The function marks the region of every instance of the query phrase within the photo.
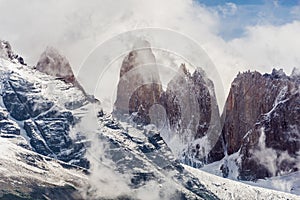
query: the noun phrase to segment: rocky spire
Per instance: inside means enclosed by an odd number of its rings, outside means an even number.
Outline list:
[[[220,118],[212,81],[207,78],[205,73],[201,68],[197,68],[193,74],[190,73],[184,64],[182,64],[179,69],[177,74],[168,84],[166,92],[162,96],[162,103],[165,107],[172,135],[168,137],[173,138],[179,138],[178,144],[180,144],[184,149],[179,150],[180,155],[175,155],[181,157],[185,163],[190,165],[195,166],[193,162],[203,163],[210,150],[214,147],[213,137],[214,133],[207,137],[205,142],[200,142],[198,139],[202,138],[217,129],[220,131],[220,126],[216,124],[220,123]],[[217,137],[218,139],[218,133],[216,131]]]
[[[118,84],[117,97],[116,101],[114,105],[114,113],[118,115],[129,114],[137,114],[133,120],[140,123],[146,124],[150,123],[149,109],[155,104],[159,103],[160,96],[162,91],[162,88],[155,57],[151,49],[149,42],[143,40],[139,40],[134,46],[133,50],[124,58],[120,71],[120,79]]]
[[[37,70],[47,74],[55,77],[60,78],[66,82],[74,84],[75,82],[75,78],[71,67],[68,60],[58,52],[55,48],[51,47],[47,47],[46,49],[41,55],[38,62],[37,63],[36,68]]]

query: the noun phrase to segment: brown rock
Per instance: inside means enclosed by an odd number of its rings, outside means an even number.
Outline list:
[[[145,124],[149,124],[151,120],[149,115],[149,111],[151,107],[155,104],[159,104],[160,96],[162,92],[162,88],[159,76],[155,57],[151,50],[150,45],[147,41],[139,41],[135,46],[133,50],[129,54],[123,61],[120,71],[120,79],[118,84],[117,97],[116,101],[114,105],[114,113],[117,115],[130,114],[136,113],[134,121]]]
[[[71,67],[67,59],[63,56],[55,49],[51,47],[47,47],[45,51],[41,54],[40,58],[35,68],[39,71],[55,77],[60,78],[65,81],[65,82],[75,84],[76,80]]]
[[[238,75],[232,84],[230,92],[225,105],[225,110],[223,114],[225,117],[225,121],[222,133],[228,155],[232,154],[240,150],[241,157],[240,170],[240,178],[248,180],[273,176],[284,173],[296,170],[296,160],[299,159],[297,153],[300,147],[299,139],[300,119],[300,110],[299,83],[297,78],[291,78],[285,75],[282,70],[273,70],[272,74],[268,74],[262,75],[257,72],[248,72]]]
[[[46,49],[41,55],[37,64],[35,68],[39,71],[44,73],[62,80],[67,83],[69,83],[73,85],[81,90],[85,96],[87,101],[94,103],[101,103],[92,95],[87,94],[84,89],[75,77],[71,66],[69,62],[66,57],[62,56],[57,50],[52,47],[47,47]]]

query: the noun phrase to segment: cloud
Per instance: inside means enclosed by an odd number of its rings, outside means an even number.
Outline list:
[[[300,51],[300,39],[299,41],[298,36],[300,29],[300,21],[295,21],[281,26],[268,25],[262,26],[256,26],[248,27],[245,36],[228,42],[228,45],[236,51],[240,57],[248,63],[247,67],[251,69],[254,68],[262,72],[267,71],[271,71],[272,67],[283,68],[288,74],[292,72],[293,67],[299,67],[300,61],[300,57],[298,52]]]
[[[273,176],[283,175],[290,172],[291,171],[285,171],[281,169],[282,167],[281,165],[284,163],[297,163],[294,165],[298,167],[299,163],[299,161],[298,163],[299,157],[295,158],[289,155],[290,154],[286,151],[274,150],[276,149],[266,147],[266,142],[265,144],[266,138],[264,128],[261,128],[261,134],[259,138],[258,145],[258,149],[252,150],[253,158],[259,162],[259,164],[263,165],[271,174]]]
[[[230,84],[237,73],[248,69],[268,72],[274,67],[280,67],[289,73],[294,66],[299,66],[300,56],[296,54],[300,49],[298,36],[299,30],[299,22],[296,13],[298,7],[283,7],[279,3],[278,7],[267,5],[263,7],[243,5],[237,5],[233,3],[226,3],[221,12],[217,12],[215,7],[208,7],[191,0],[167,0],[163,1],[157,0],[150,1],[128,0],[124,1],[96,0],[91,0],[87,2],[67,0],[63,1],[53,0],[47,1],[31,0],[27,1],[7,0],[0,0],[0,38],[10,41],[17,52],[24,56],[26,61],[30,64],[35,64],[43,50],[49,45],[57,48],[67,57],[76,72],[93,49],[106,40],[125,31],[148,27],[159,27],[171,29],[182,33],[195,40],[206,52],[217,68],[223,82],[226,96],[230,88]],[[115,76],[110,84],[112,87],[116,87],[118,74],[116,69],[111,76]],[[104,94],[94,94],[102,99],[111,99],[111,97]],[[225,32],[231,35],[225,40],[221,34]],[[224,99],[219,98],[220,108],[224,103]],[[251,7],[252,12],[246,12]],[[242,33],[237,34],[237,30]]]
[[[238,9],[237,5],[234,3],[228,2],[223,6],[218,6],[218,10],[222,13],[223,17],[235,15]]]

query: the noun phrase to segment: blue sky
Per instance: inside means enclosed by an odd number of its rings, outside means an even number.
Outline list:
[[[223,39],[228,40],[235,38],[240,37],[244,35],[246,31],[248,26],[265,25],[273,25],[277,26],[292,22],[300,19],[300,0],[254,0],[250,1],[242,0],[197,0],[197,2],[216,12],[220,17],[221,28],[219,34]]]

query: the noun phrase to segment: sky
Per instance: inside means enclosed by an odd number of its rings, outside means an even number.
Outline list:
[[[218,93],[224,93],[217,98],[222,108],[231,83],[239,71],[257,70],[262,73],[271,72],[272,68],[282,68],[289,75],[294,67],[299,67],[300,59],[300,4],[298,0],[255,0],[251,1],[241,0],[226,1],[222,0],[153,0],[149,1],[131,0],[90,0],[86,1],[72,0],[50,0],[46,1],[34,0],[0,0],[0,39],[9,41],[17,53],[23,56],[29,65],[35,65],[44,49],[48,46],[53,46],[69,59],[74,71],[78,73],[93,51],[107,41],[125,32],[152,27],[167,29],[185,36],[200,46],[213,63],[220,77],[212,77],[213,81],[221,80],[223,87],[216,89]],[[109,80],[96,91],[94,84],[89,81],[98,67],[90,65],[90,74],[78,77],[85,89],[103,101],[111,101],[112,94],[116,89],[119,66],[117,66],[107,74]],[[122,55],[114,64],[119,65],[125,55]],[[183,45],[182,49],[188,51],[189,47]],[[196,56],[194,51],[190,51],[191,56]],[[165,54],[156,52],[158,57]],[[115,59],[106,55],[111,59]]]

